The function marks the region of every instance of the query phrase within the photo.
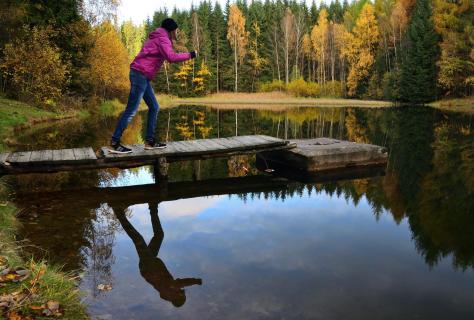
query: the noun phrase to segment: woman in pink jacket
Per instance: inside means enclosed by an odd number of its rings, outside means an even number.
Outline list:
[[[148,150],[160,148],[165,148],[166,144],[155,141],[155,131],[159,106],[150,82],[155,76],[158,71],[165,60],[171,63],[181,62],[186,60],[195,58],[196,54],[194,51],[185,53],[177,53],[173,51],[172,40],[176,40],[176,34],[178,27],[176,23],[173,19],[168,18],[162,21],[161,27],[150,33],[148,40],[144,43],[143,47],[130,66],[130,77],[131,87],[127,105],[118,122],[115,130],[111,139],[110,152],[115,153],[132,153],[131,149],[124,146],[119,142],[123,132],[133,118],[137,111],[142,97],[149,108],[148,114],[147,127],[145,142],[145,149]]]

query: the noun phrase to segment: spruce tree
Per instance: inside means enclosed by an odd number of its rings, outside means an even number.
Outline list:
[[[417,0],[405,35],[406,47],[407,48],[406,55],[401,67],[400,98],[401,101],[415,104],[421,104],[432,101],[436,98],[436,83],[437,71],[436,62],[439,54],[438,37],[434,29],[431,6],[428,0]]]

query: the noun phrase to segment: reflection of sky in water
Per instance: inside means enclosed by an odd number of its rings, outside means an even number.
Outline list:
[[[114,187],[119,187],[133,185],[138,185],[154,183],[154,179],[150,172],[149,167],[140,167],[132,169],[126,170],[121,171],[118,177],[114,179],[112,183]],[[102,181],[99,183],[99,187],[110,187],[110,182],[106,181]]]
[[[179,200],[160,203],[158,209],[165,235],[159,256],[175,278],[195,277],[203,279],[203,286],[186,287],[187,301],[181,308],[175,308],[168,302],[160,299],[159,295],[138,273],[138,257],[131,240],[124,232],[117,234],[114,252],[116,260],[112,268],[113,290],[88,301],[92,313],[122,319],[273,319],[374,319],[427,318],[431,319],[462,318],[474,315],[471,301],[474,278],[473,270],[454,272],[446,258],[431,270],[414,248],[406,219],[397,225],[386,212],[377,221],[364,196],[356,207],[344,199],[322,194],[305,194],[301,198],[297,197],[280,200],[249,199],[245,202],[236,196],[217,196]],[[130,220],[148,243],[153,234],[147,203],[130,207],[133,215]],[[87,290],[90,285],[87,280],[81,286]]]

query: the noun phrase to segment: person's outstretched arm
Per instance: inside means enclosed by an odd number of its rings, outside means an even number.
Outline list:
[[[198,278],[182,278],[184,279],[177,278],[175,281],[175,282],[179,287],[183,288],[188,286],[197,285],[202,285],[202,279]]]
[[[160,51],[162,55],[168,62],[173,63],[185,61],[193,58],[196,56],[194,51],[192,52],[178,53],[173,50],[172,43],[168,38],[163,37],[161,38],[160,39]]]

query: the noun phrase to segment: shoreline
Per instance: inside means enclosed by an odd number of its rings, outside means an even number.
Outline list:
[[[23,269],[29,273],[26,277],[18,282],[6,281],[1,281],[0,294],[4,299],[3,305],[0,309],[0,319],[3,315],[8,319],[24,319],[41,316],[42,312],[49,312],[56,317],[63,319],[89,319],[85,306],[81,301],[82,295],[77,287],[77,281],[71,273],[62,272],[60,267],[50,265],[44,260],[36,261],[32,258],[25,260],[21,254],[24,243],[20,243],[15,240],[15,235],[20,224],[16,216],[18,210],[6,197],[7,191],[4,186],[0,185],[0,259],[0,269],[8,268],[12,270]],[[10,300],[15,302],[7,302],[11,297],[23,297],[18,300]]]
[[[282,110],[294,107],[320,107],[324,108],[331,107],[385,108],[390,107],[398,107],[396,103],[389,101],[355,99],[333,98],[313,98],[295,97],[282,92],[272,92],[268,93],[224,93],[212,94],[202,97],[181,98],[176,96],[157,94],[157,98],[160,104],[163,108],[170,108],[182,105],[189,105],[208,106],[213,108],[226,109],[261,109]],[[426,106],[445,111],[474,113],[474,97],[472,98],[446,99],[426,104]]]

